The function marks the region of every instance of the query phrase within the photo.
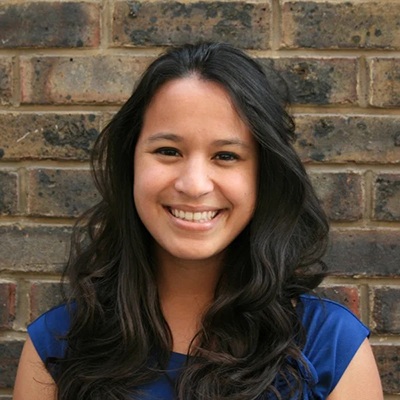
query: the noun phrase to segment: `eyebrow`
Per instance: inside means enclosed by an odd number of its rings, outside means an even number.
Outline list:
[[[161,140],[169,140],[175,142],[181,142],[183,141],[182,137],[172,133],[166,133],[160,132],[162,133],[158,133],[151,136],[147,139],[147,142],[153,142]]]
[[[230,146],[228,145],[238,146],[246,148],[250,147],[249,146],[249,144],[239,139],[235,138],[230,138],[232,139],[220,139],[213,142],[214,145],[219,146]]]
[[[151,136],[147,139],[147,142],[151,143],[156,141],[167,140],[175,142],[182,142],[185,140],[181,136],[171,133],[165,133],[161,132],[163,133],[158,133]],[[229,139],[221,139],[215,140],[212,144],[219,147],[224,146],[238,146],[246,148],[249,148],[249,144],[237,138],[231,138]]]

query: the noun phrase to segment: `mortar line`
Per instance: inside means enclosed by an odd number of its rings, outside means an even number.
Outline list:
[[[357,86],[357,91],[359,102],[360,107],[362,107],[366,108],[369,106],[368,101],[368,86],[367,65],[365,57],[366,56],[361,56],[358,62]]]
[[[282,36],[282,22],[281,7],[280,0],[271,0],[271,14],[270,19],[271,23],[270,32],[271,40],[270,38],[271,48],[272,54],[278,55],[277,51],[279,50],[281,44]]]

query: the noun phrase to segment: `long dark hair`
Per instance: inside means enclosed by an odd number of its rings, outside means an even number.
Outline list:
[[[172,346],[171,333],[161,311],[155,279],[155,264],[152,258],[152,239],[139,218],[133,200],[133,163],[135,146],[141,131],[144,112],[158,89],[168,81],[194,75],[201,79],[219,83],[229,93],[238,112],[249,127],[259,145],[259,183],[256,210],[250,223],[230,246],[212,304],[206,313],[187,362],[175,385],[177,398],[181,400],[210,399],[256,399],[268,392],[280,397],[275,385],[279,378],[286,380],[294,393],[301,393],[303,384],[298,365],[303,362],[301,354],[302,330],[294,305],[299,295],[314,288],[321,282],[325,268],[321,258],[325,250],[328,230],[325,214],[321,209],[301,161],[293,149],[294,123],[285,110],[285,98],[271,83],[261,65],[241,51],[227,44],[202,43],[171,49],[154,61],[145,72],[132,95],[100,135],[93,152],[93,173],[102,201],[82,217],[76,226],[71,256],[65,272],[70,284],[72,319],[66,357],[54,364],[59,400],[128,399],[135,395],[135,388],[157,379],[166,370]]]

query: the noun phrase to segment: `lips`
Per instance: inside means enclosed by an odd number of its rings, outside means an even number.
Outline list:
[[[169,208],[169,212],[175,217],[182,220],[191,222],[202,223],[208,222],[215,218],[218,213],[219,212],[214,210],[194,212],[190,211],[186,211],[174,208]]]

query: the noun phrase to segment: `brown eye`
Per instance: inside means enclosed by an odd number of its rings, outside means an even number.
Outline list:
[[[234,161],[239,159],[239,157],[237,154],[230,152],[220,152],[214,157],[218,160],[223,161]]]
[[[180,154],[178,150],[173,148],[165,147],[164,147],[156,150],[155,153],[163,155],[163,156],[174,157],[180,156]]]

